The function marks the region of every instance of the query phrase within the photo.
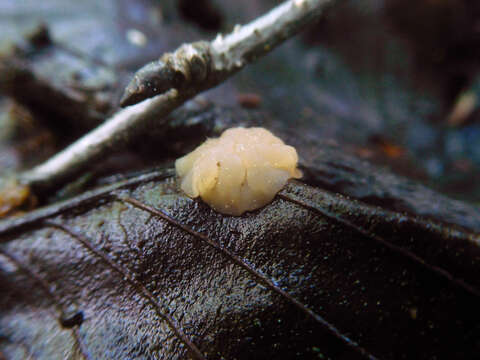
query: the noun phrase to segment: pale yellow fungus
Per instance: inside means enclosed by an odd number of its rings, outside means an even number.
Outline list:
[[[298,157],[295,148],[284,144],[283,141],[264,128],[233,128],[227,130],[218,138],[208,140],[190,153],[176,161],[176,171],[181,181],[181,189],[190,197],[194,198],[199,196],[208,204],[218,212],[231,215],[240,215],[244,212],[260,208],[271,202],[277,192],[281,190],[290,178],[299,178],[303,175],[297,168]]]

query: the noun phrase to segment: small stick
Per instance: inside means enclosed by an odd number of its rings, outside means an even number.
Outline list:
[[[183,45],[173,53],[167,53],[159,59],[146,65],[138,71],[126,89],[121,101],[121,106],[133,105],[147,98],[160,94],[169,89],[174,88],[182,92],[190,91],[194,94],[213,87],[217,85],[240,70],[247,64],[270,52],[273,48],[294,35],[318,17],[331,0],[291,0],[282,4],[250,23],[243,26],[236,26],[232,32],[226,36],[219,35],[211,42],[204,41]]]
[[[118,112],[104,123],[81,138],[45,162],[24,173],[20,174],[20,181],[29,186],[44,189],[54,188],[86,168],[92,161],[96,161],[103,156],[111,153],[115,150],[130,143],[149,126],[155,122],[159,124],[168,120],[164,117],[188,99],[178,94],[176,90],[172,89],[165,94],[147,100]]]
[[[166,116],[175,109],[201,92],[219,84],[249,63],[266,54],[282,42],[295,34],[316,19],[333,0],[289,0],[249,24],[236,27],[233,32],[226,36],[219,35],[211,42],[204,41],[182,45],[176,52],[165,54],[162,58],[147,65],[138,71],[126,90],[122,100],[122,106],[137,104],[118,112],[104,123],[44,163],[20,175],[20,180],[23,184],[33,187],[54,188],[89,166],[94,161],[131,142],[150,126],[157,126],[167,121]]]

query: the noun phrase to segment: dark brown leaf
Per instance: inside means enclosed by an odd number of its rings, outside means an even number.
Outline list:
[[[32,213],[25,218],[1,223],[0,285],[2,294],[0,301],[0,350],[9,358],[21,358],[31,353],[36,358],[158,358],[173,359],[197,356],[204,359],[329,358],[464,358],[479,350],[478,337],[480,333],[477,305],[479,298],[479,236],[459,227],[392,212],[296,182],[289,184],[271,204],[261,210],[238,217],[228,217],[214,212],[200,201],[189,199],[178,193],[173,178],[161,179],[165,174],[153,173],[86,194],[81,198]],[[65,316],[72,309],[83,314],[83,322],[70,328],[60,326]]]

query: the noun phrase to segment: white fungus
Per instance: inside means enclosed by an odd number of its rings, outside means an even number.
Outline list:
[[[295,148],[284,144],[282,140],[263,128],[233,128],[225,131],[219,138],[209,139],[190,153],[176,161],[176,171],[181,181],[181,189],[190,197],[194,198],[199,196],[208,204],[217,211],[229,215],[240,215],[244,212],[260,208],[271,202],[277,192],[281,190],[290,178],[299,178],[303,175],[297,168],[298,157]]]

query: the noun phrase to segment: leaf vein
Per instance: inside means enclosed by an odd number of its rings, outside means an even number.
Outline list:
[[[45,221],[45,225],[55,228],[67,234],[80,243],[95,256],[99,258],[108,266],[122,276],[123,280],[127,282],[142,296],[153,306],[160,318],[166,322],[177,338],[179,338],[181,342],[185,344],[195,358],[201,360],[206,360],[205,358],[195,344],[184,334],[176,320],[165,311],[162,306],[155,298],[151,292],[140,282],[135,279],[131,273],[112,260],[108,255],[94,247],[87,238],[73,230],[61,224],[50,221]]]
[[[127,197],[117,199],[128,203],[137,208],[159,217],[178,228],[188,233],[211,247],[229,259],[235,264],[245,270],[258,281],[263,284],[273,292],[279,295],[291,304],[328,330],[333,335],[355,351],[368,359],[373,360],[378,359],[358,344],[358,343],[347,336],[321,316],[310,309],[304,304],[279,287],[268,277],[252,267],[244,260],[232,252],[218,244],[205,235],[194,230],[179,222],[162,210],[156,209],[140,202],[133,198]]]
[[[480,291],[473,286],[467,283],[463,280],[455,277],[448,271],[438,266],[430,264],[421,257],[410,251],[400,246],[393,244],[377,234],[372,233],[358,225],[344,218],[339,215],[335,214],[324,208],[312,206],[306,203],[301,200],[292,198],[284,194],[280,193],[276,195],[282,199],[300,206],[317,214],[324,216],[340,223],[354,230],[364,236],[373,240],[379,244],[408,259],[413,263],[445,279],[450,283],[475,296],[480,298]]]
[[[61,300],[55,292],[51,291],[50,287],[47,281],[32,269],[31,269],[15,256],[12,254],[1,248],[0,249],[0,254],[7,258],[13,263],[25,274],[36,282],[44,292],[53,302],[59,316],[63,316],[63,310],[61,306]],[[91,358],[88,351],[85,343],[83,342],[79,332],[79,325],[74,325],[71,330],[73,337],[83,358],[86,360],[90,360]]]

